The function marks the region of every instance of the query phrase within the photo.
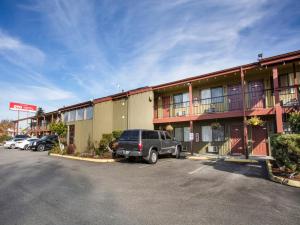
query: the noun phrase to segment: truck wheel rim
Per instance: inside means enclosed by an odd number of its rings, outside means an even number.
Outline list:
[[[157,157],[156,153],[153,153],[151,158],[152,160],[152,162],[156,162],[157,158]]]

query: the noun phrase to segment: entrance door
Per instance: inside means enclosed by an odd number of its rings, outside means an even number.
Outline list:
[[[75,125],[69,125],[69,144],[74,144],[75,130]]]
[[[243,125],[241,124],[232,124],[230,127],[230,135],[231,153],[233,155],[237,155],[244,154],[243,145]]]
[[[253,144],[252,155],[262,156],[266,156],[267,154],[267,128],[264,126],[253,126],[252,129],[252,138]]]
[[[229,111],[237,110],[241,110],[242,108],[242,98],[241,85],[230,85],[232,86],[228,86],[228,95],[229,107]]]
[[[163,112],[163,117],[170,117],[170,96],[166,96],[162,98]]]
[[[264,88],[262,79],[257,81],[250,81],[248,86],[249,90],[248,93],[249,100],[248,100],[250,104],[250,108],[264,108],[265,104],[264,103]]]

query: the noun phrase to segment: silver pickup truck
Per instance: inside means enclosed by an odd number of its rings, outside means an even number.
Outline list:
[[[180,158],[180,153],[182,149],[181,143],[175,140],[170,136],[168,132],[164,131],[152,130],[134,129],[136,130],[127,130],[123,132],[118,141],[116,148],[115,154],[118,156],[123,156],[127,158],[133,157],[137,157],[145,159],[149,164],[154,164],[158,161],[158,156],[164,154],[169,154],[177,157],[175,158]]]

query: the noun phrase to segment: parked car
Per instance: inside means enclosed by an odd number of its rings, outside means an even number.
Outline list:
[[[5,147],[3,148],[8,148],[15,149],[16,147],[17,142],[25,139],[23,138],[13,138],[13,139],[6,141],[5,141],[3,146]]]
[[[23,134],[19,135],[15,135],[14,138],[24,138],[22,139],[30,138],[30,136],[26,134]]]
[[[123,132],[119,139],[116,147],[116,151],[113,153],[117,156],[123,156],[126,158],[133,157],[137,157],[141,158],[145,160],[151,164],[156,164],[159,155],[168,154],[172,155],[177,157],[175,158],[180,158],[180,153],[182,149],[181,143],[172,138],[167,131],[148,130],[136,129],[134,130],[127,130]]]
[[[24,139],[16,142],[16,148],[22,149],[23,150],[27,150],[31,142],[33,142],[39,140],[38,138],[27,138],[29,139]]]
[[[41,138],[36,141],[31,142],[29,146],[29,149],[31,149],[35,151],[41,151],[50,150],[54,145],[59,143],[58,140],[58,136],[56,135],[47,135]]]

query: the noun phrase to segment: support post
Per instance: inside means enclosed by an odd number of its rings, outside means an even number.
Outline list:
[[[276,121],[277,133],[282,133],[283,131],[282,111],[282,108],[280,104],[279,89],[278,72],[278,70],[276,66],[272,68],[273,78],[274,93],[275,99],[275,105]]]
[[[194,153],[193,146],[193,140],[190,140],[190,147],[191,155],[195,154]],[[190,121],[190,133],[193,133],[193,121]]]
[[[294,84],[295,88],[296,98],[298,101],[299,103],[300,99],[300,94],[298,90],[299,84],[297,79],[296,64],[297,63],[293,63],[293,68],[294,80]]]
[[[192,88],[192,84],[190,83],[188,83],[189,89],[189,114],[192,115],[193,115],[193,93],[191,92],[193,92]]]
[[[17,131],[16,133],[18,136],[19,132],[19,110],[17,113]]]
[[[245,85],[244,76],[244,72],[241,66],[240,70],[241,84],[242,94],[243,118],[243,138],[244,150],[246,159],[250,158],[249,157],[248,148],[248,140],[247,123],[246,111],[245,100]]]

